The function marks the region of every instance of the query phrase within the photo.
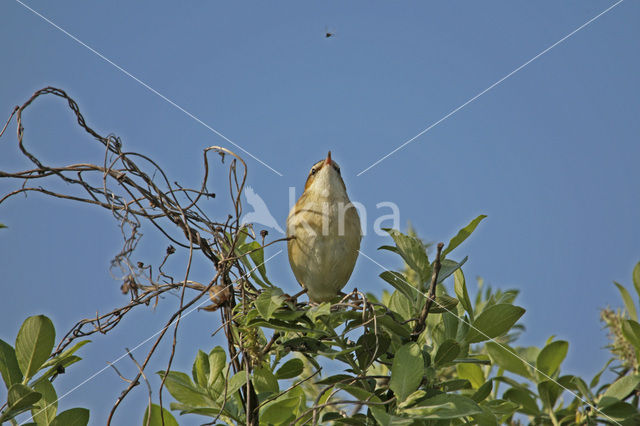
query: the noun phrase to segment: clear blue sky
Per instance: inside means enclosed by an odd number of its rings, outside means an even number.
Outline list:
[[[609,7],[612,1],[390,2],[371,1],[321,2],[50,2],[32,0],[25,3],[283,174],[279,176],[245,155],[250,168],[249,182],[283,226],[288,210],[288,188],[295,185],[300,193],[308,168],[331,149],[342,170],[351,198],[362,202],[373,216],[376,203],[389,200],[399,205],[403,229],[409,220],[427,241],[446,240],[478,214],[489,215],[469,241],[457,249],[454,257],[470,256],[464,269],[469,281],[479,275],[495,287],[520,289],[526,328],[521,344],[542,345],[551,334],[572,342],[564,371],[591,377],[608,357],[598,315],[600,307],[621,305],[612,279],[629,286],[632,267],[640,258],[640,49],[640,2],[625,1],[375,167],[356,177],[363,169]],[[0,120],[38,89],[50,85],[64,89],[77,100],[89,124],[101,132],[121,135],[126,148],[152,156],[174,179],[193,186],[200,181],[202,149],[211,145],[233,146],[13,0],[0,3]],[[107,211],[32,195],[11,200],[0,207],[0,221],[11,228],[0,231],[2,278],[0,338],[12,342],[22,319],[41,312],[52,318],[61,336],[76,320],[109,310],[126,301],[108,272],[109,262],[121,243],[118,228]],[[79,130],[63,101],[46,97],[25,113],[26,143],[50,163],[101,162],[102,148]],[[160,310],[139,309],[116,330],[82,349],[83,360],[57,381],[60,393],[75,386],[159,329],[176,300],[168,298]],[[61,401],[61,407],[90,406],[93,424],[102,424],[125,383],[108,369]],[[209,350],[216,342],[208,336],[219,320],[218,315],[198,312],[183,320],[175,368],[188,372],[197,349]],[[383,287],[378,266],[361,257],[348,287],[380,292]],[[0,170],[14,170],[28,166],[16,152],[15,124],[0,141]],[[143,387],[120,407],[118,424],[139,423],[147,396]],[[293,292],[297,286],[283,252],[266,266],[274,282]],[[388,268],[399,268],[399,259],[375,250],[389,241],[370,233],[363,241],[363,251]],[[138,260],[155,263],[167,244],[148,227]],[[220,198],[205,204],[212,216],[226,217],[225,187],[219,186]],[[191,278],[207,282],[212,271],[200,264]],[[164,369],[167,359],[158,356],[148,372]],[[125,359],[117,365],[126,374],[135,370]],[[142,358],[149,346],[145,345],[135,354]],[[336,33],[326,40],[325,27]],[[2,193],[12,187],[0,181]]]

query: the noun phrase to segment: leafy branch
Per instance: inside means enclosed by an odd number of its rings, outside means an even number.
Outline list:
[[[129,378],[112,368],[127,384],[110,409],[108,423],[113,423],[118,406],[143,381],[146,385],[149,404],[144,409],[143,425],[178,425],[174,414],[207,416],[208,424],[322,424],[517,425],[524,416],[533,424],[573,425],[612,424],[638,424],[640,391],[640,328],[634,297],[618,282],[625,310],[604,309],[601,314],[610,334],[612,359],[589,382],[561,370],[570,343],[551,338],[539,348],[515,345],[524,328],[519,322],[526,310],[514,304],[518,290],[494,290],[479,279],[472,299],[462,268],[468,257],[458,261],[448,258],[467,239],[486,216],[479,215],[460,230],[446,245],[438,243],[434,261],[430,261],[429,247],[412,232],[386,229],[393,243],[379,247],[398,256],[402,269],[382,271],[379,276],[389,287],[380,295],[355,290],[326,303],[310,304],[286,295],[269,279],[265,264],[275,255],[265,258],[265,247],[277,248],[285,239],[267,240],[266,230],[256,235],[252,227],[241,223],[243,192],[249,169],[240,156],[220,146],[204,149],[202,182],[192,189],[170,179],[158,164],[144,154],[125,151],[121,140],[113,135],[103,136],[89,127],[75,101],[59,88],[45,87],[13,110],[0,138],[15,116],[19,151],[32,165],[28,170],[0,171],[0,177],[19,184],[0,198],[0,205],[17,195],[35,193],[107,209],[119,224],[124,244],[112,261],[111,271],[120,281],[124,300],[119,307],[81,319],[56,343],[52,321],[42,315],[28,318],[19,331],[14,346],[0,340],[0,372],[8,391],[7,401],[0,409],[0,421],[13,421],[30,413],[37,425],[88,424],[89,410],[76,408],[58,413],[55,379],[80,359],[76,354],[90,336],[108,334],[133,310],[157,306],[168,293],[177,296],[180,304],[166,318],[148,353],[138,361],[126,350],[137,372]],[[52,167],[26,148],[23,111],[44,94],[64,99],[82,129],[102,146],[104,154],[99,161]],[[220,323],[213,325],[213,336],[224,331],[225,345],[197,351],[190,374],[172,368],[182,317],[195,309],[220,313]],[[144,225],[156,230],[168,243],[154,264],[134,259]],[[227,175],[214,183],[227,185],[231,208],[203,206],[218,198],[208,189],[215,167],[224,168]],[[164,356],[167,366],[159,372],[158,404],[154,404],[148,368],[153,356]],[[195,258],[207,260],[213,269],[205,284],[191,278],[191,267]],[[179,251],[186,259],[178,271],[169,270],[167,260]],[[640,264],[635,266],[632,281],[640,297]],[[169,353],[157,353],[163,339],[172,339]],[[613,382],[600,384],[606,369],[615,373]],[[162,391],[166,389],[173,399],[166,408]],[[212,220],[205,212],[213,210],[223,221]],[[210,162],[215,152],[220,163]]]

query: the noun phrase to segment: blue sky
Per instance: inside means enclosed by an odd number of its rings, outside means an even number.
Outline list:
[[[399,205],[403,230],[409,220],[426,241],[446,241],[478,214],[489,215],[472,237],[451,256],[470,258],[464,268],[468,281],[479,275],[496,288],[519,288],[527,330],[520,343],[541,346],[551,334],[571,342],[564,371],[591,377],[608,358],[598,313],[601,306],[621,304],[612,279],[629,286],[632,267],[640,258],[640,142],[640,50],[640,3],[630,0],[623,2],[373,168],[357,176],[371,164],[475,96],[616,2],[574,1],[400,2],[124,2],[24,2],[35,10],[282,174],[278,174],[244,154],[249,166],[248,184],[262,197],[282,226],[288,212],[289,186],[301,191],[308,169],[330,149],[341,168],[351,198],[364,204],[371,216],[362,251],[390,269],[399,267],[398,259],[375,249],[389,241],[370,232],[378,202],[391,201]],[[104,134],[112,132],[122,137],[126,148],[152,156],[176,180],[195,187],[202,173],[202,149],[213,144],[241,151],[17,2],[6,0],[0,6],[1,71],[0,118],[47,84],[59,87],[76,99],[89,124]],[[126,301],[107,269],[122,240],[117,227],[107,211],[32,195],[2,204],[0,220],[11,228],[1,231],[0,257],[3,273],[0,338],[12,342],[23,318],[42,312],[52,318],[61,336],[76,320],[109,310]],[[102,148],[80,131],[62,100],[44,98],[25,113],[26,144],[53,164],[102,161]],[[61,389],[71,389],[159,329],[176,302],[169,297],[159,310],[140,309],[108,336],[97,336],[82,350],[84,359],[56,382]],[[93,423],[102,424],[124,384],[109,368],[64,398],[60,407],[90,406]],[[208,350],[219,342],[208,337],[220,317],[196,311],[183,321],[175,368],[188,371],[197,348]],[[384,288],[379,267],[361,256],[347,290],[356,287],[378,293]],[[15,170],[29,166],[17,153],[14,124],[1,141],[0,170]],[[288,291],[297,290],[284,253],[267,264],[272,280]],[[167,243],[147,227],[138,258],[146,263],[157,262]],[[143,388],[122,404],[119,423],[140,418],[147,397]],[[222,196],[203,205],[215,217],[226,217],[228,205]],[[192,278],[206,283],[212,271],[203,263],[197,265]],[[159,356],[148,371],[163,369],[167,361]],[[126,374],[134,369],[125,359],[117,365]],[[14,187],[8,182],[0,182],[2,193]],[[224,170],[217,165],[213,176],[223,177]],[[224,185],[210,190],[224,195]],[[143,358],[148,344],[135,353]],[[326,28],[336,34],[327,40]]]

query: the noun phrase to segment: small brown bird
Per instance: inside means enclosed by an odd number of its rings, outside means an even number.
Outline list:
[[[330,150],[326,158],[316,163],[311,169],[306,182],[304,192],[290,212],[287,221],[287,236],[292,237],[288,242],[289,261],[295,277],[302,287],[306,289],[310,300],[314,302],[322,302],[332,300],[348,281],[356,263],[362,235],[360,221],[356,208],[350,203],[338,164],[332,161]]]

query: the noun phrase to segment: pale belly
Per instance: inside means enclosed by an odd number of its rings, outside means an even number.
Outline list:
[[[361,236],[360,222],[357,212],[353,207],[341,213],[335,205],[323,211],[321,204],[310,203],[298,212],[292,212],[287,221],[287,235],[296,237],[288,242],[289,260],[295,276],[299,283],[308,290],[310,300],[320,302],[332,299],[346,284],[354,268],[357,259]]]

